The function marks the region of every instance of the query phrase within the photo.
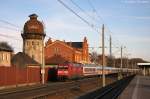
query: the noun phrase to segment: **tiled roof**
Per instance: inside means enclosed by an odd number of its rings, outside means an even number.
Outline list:
[[[83,46],[83,42],[66,42],[66,44],[74,48],[82,48]]]
[[[48,57],[45,61],[46,65],[53,64],[61,64],[67,62],[67,60],[61,56],[60,55],[57,55],[53,56],[49,58]]]
[[[29,16],[30,18],[31,19],[27,21],[24,26],[24,33],[38,33],[39,34],[44,33],[44,28],[42,22],[38,21],[37,18],[38,16],[35,14],[33,14]]]
[[[25,66],[30,65],[35,66],[33,65],[37,66],[40,66],[40,64],[31,58],[31,57],[24,53],[20,52],[19,52],[15,55],[14,55],[11,61],[11,62],[13,66],[22,67],[27,67]]]

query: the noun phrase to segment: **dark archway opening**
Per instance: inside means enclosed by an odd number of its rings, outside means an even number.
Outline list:
[[[57,81],[57,68],[50,68],[48,71],[48,81]]]

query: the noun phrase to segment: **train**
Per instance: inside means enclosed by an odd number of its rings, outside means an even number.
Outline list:
[[[59,64],[57,68],[57,75],[58,79],[72,79],[85,77],[94,76],[102,75],[103,71],[102,73],[102,66],[94,64],[89,64],[73,63],[65,63],[63,64]],[[109,66],[104,66],[104,74],[107,75],[117,73],[120,71],[124,72],[125,73],[129,72],[138,71],[138,69],[131,69],[123,68],[123,69],[111,67]]]

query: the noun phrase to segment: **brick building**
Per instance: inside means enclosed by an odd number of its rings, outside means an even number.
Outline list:
[[[11,60],[10,62],[12,54],[13,50],[12,47],[5,42],[0,42],[0,66],[11,66]]]
[[[54,41],[53,41],[50,39],[46,42],[45,47],[45,56],[46,64],[57,64],[67,62],[85,63],[89,63],[89,59],[88,44],[86,36],[83,41],[84,42],[67,42],[58,40]]]
[[[26,22],[24,26],[23,33],[21,35],[23,39],[23,53],[27,54],[28,55],[36,61],[41,64],[42,64],[42,58],[43,58],[42,54],[43,48],[44,38],[46,34],[45,35],[43,23],[38,20],[37,17],[39,17],[35,14],[31,14],[29,17],[31,18]]]

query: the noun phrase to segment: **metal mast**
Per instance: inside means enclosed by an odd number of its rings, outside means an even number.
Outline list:
[[[105,63],[105,46],[104,42],[105,44],[104,39],[104,25],[103,23],[102,30],[102,84],[104,88],[105,86],[105,73],[104,69]]]

